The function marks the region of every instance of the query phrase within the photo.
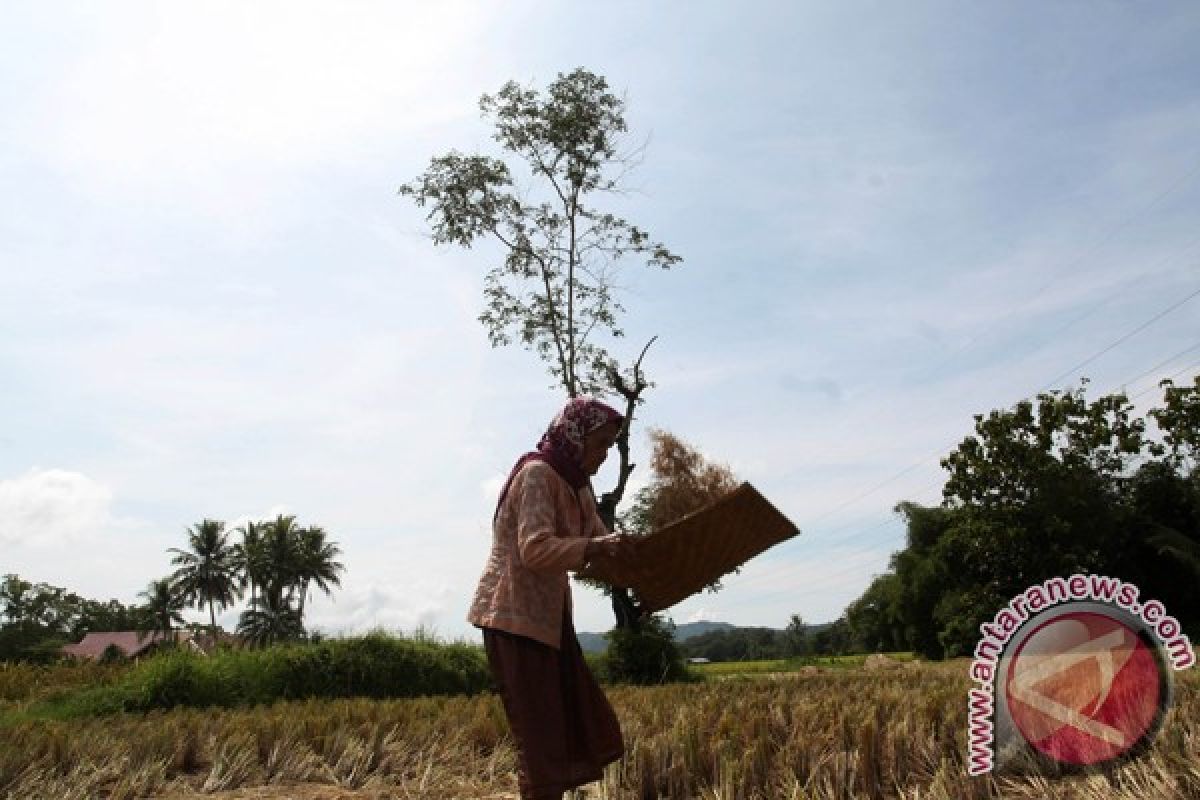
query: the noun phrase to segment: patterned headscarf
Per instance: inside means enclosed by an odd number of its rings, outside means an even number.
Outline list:
[[[571,399],[556,416],[538,443],[536,450],[523,455],[512,469],[500,494],[496,512],[498,514],[513,480],[522,467],[531,461],[542,461],[547,463],[577,491],[587,485],[588,477],[582,466],[585,436],[609,423],[623,423],[624,417],[619,412],[591,396],[582,395]]]

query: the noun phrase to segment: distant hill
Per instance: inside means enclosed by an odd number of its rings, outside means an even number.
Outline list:
[[[716,631],[730,631],[739,630],[738,626],[723,622],[700,621],[680,624],[676,628],[675,637],[678,642],[683,642],[695,637]],[[607,646],[607,641],[602,633],[578,632],[577,637],[584,652],[599,653],[604,652]],[[827,624],[809,625],[810,634],[825,628]],[[764,628],[754,628],[759,631]]]

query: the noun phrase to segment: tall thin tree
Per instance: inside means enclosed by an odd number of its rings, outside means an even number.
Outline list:
[[[624,180],[639,154],[620,151],[626,126],[624,99],[611,91],[605,78],[580,67],[556,78],[543,92],[509,81],[496,94],[482,96],[479,109],[494,122],[494,137],[508,160],[453,151],[433,158],[425,172],[398,190],[427,212],[434,244],[469,247],[481,240],[498,244],[501,257],[484,278],[485,311],[479,316],[494,347],[518,342],[536,354],[570,398],[582,392],[617,392],[626,402],[626,421],[617,440],[620,462],[617,484],[598,499],[601,518],[610,529],[634,465],[629,458],[629,425],[649,383],[640,370],[645,347],[631,371],[622,372],[599,337],[606,335],[613,341],[622,336],[616,278],[618,263],[627,255],[664,270],[683,260],[642,229],[599,205],[624,190]],[[632,604],[624,589],[611,592],[618,626],[636,626]]]
[[[215,611],[217,607],[223,609],[233,604],[240,594],[236,555],[225,531],[223,522],[207,518],[188,530],[188,549],[170,548],[168,552],[176,553],[170,562],[177,567],[172,577],[178,592],[186,603],[193,603],[198,610],[208,606],[211,630],[215,642],[217,634]]]

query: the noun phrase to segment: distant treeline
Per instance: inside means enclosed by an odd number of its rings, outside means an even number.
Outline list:
[[[143,606],[127,606],[114,599],[104,602],[88,599],[61,587],[27,581],[14,574],[8,574],[0,582],[0,662],[13,661],[48,662],[60,658],[62,645],[81,639],[87,632],[144,630],[153,627],[153,611]]]
[[[816,655],[840,655],[853,651],[854,646],[846,620],[818,625],[805,625],[799,616],[794,615],[787,629],[781,630],[763,627],[738,627],[718,629],[687,638],[678,645],[686,658],[705,658],[711,661],[740,661],[782,659]]]

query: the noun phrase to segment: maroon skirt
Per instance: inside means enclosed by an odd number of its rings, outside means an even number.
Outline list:
[[[501,697],[518,752],[518,774],[521,797],[530,800],[559,799],[564,791],[601,779],[604,766],[618,759],[623,753],[623,740],[614,711],[586,665],[568,611],[565,610],[559,650],[529,638],[490,628],[483,628],[484,643],[492,674]]]

